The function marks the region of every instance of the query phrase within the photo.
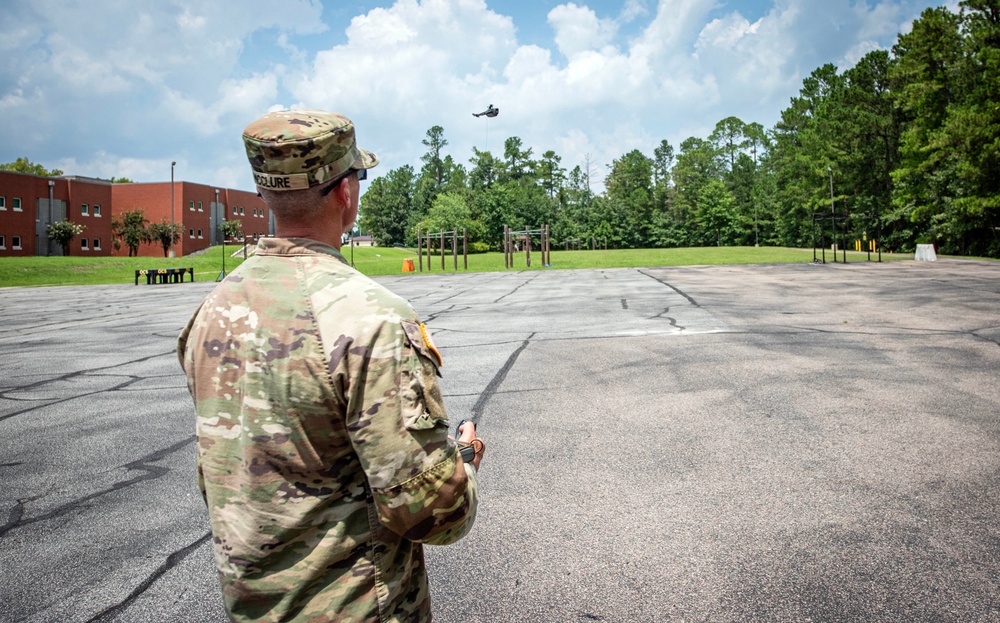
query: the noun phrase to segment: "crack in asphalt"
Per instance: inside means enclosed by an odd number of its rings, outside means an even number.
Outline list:
[[[662,312],[652,317],[649,319],[665,318],[669,321],[670,325],[682,331],[687,329],[686,327],[678,325],[675,318],[668,316],[664,316],[670,311],[670,307],[666,307]]]
[[[70,381],[76,378],[88,376],[101,376],[100,372],[108,371],[125,366],[129,366],[164,356],[175,356],[177,351],[172,350],[165,352],[147,356],[117,364],[80,370],[15,387],[5,389],[0,392],[0,398],[16,402],[22,402],[28,399],[12,397],[7,394],[11,393],[36,389],[52,383],[63,381]],[[117,374],[113,376],[122,376],[128,379],[117,385],[65,398],[50,400],[41,400],[41,404],[37,404],[31,407],[10,413],[0,415],[0,422],[38,409],[83,397],[121,390],[147,378],[129,374]]]
[[[55,381],[71,379],[78,376],[104,371],[147,361],[160,357],[171,355],[176,356],[176,350],[172,350],[116,364],[80,370],[55,377],[49,378],[25,385],[17,387],[12,390],[5,390],[8,391],[32,389]],[[0,392],[0,397],[4,397],[5,392]]]
[[[122,390],[144,379],[137,376],[131,376],[128,380],[114,386],[93,391],[78,394],[64,398],[45,401],[41,404],[37,404],[31,407],[0,416],[0,422],[39,409],[89,396],[110,392]],[[23,401],[27,399],[12,398],[5,395],[7,392],[2,392],[0,397],[13,401]],[[51,379],[49,382],[61,379]],[[78,376],[76,373],[70,376]]]
[[[686,299],[695,307],[700,309],[701,305],[698,303],[690,296],[676,287],[661,279],[642,270],[638,270],[639,273],[652,279],[673,290]]]
[[[195,441],[196,435],[191,435],[185,439],[172,445],[154,452],[133,462],[128,463],[123,466],[126,470],[139,470],[145,473],[125,481],[115,483],[110,487],[64,504],[46,513],[27,519],[23,519],[24,503],[37,499],[42,496],[17,500],[17,504],[10,512],[7,522],[0,529],[0,539],[9,531],[35,523],[62,516],[74,511],[86,503],[97,498],[141,482],[157,479],[168,473],[171,469],[151,464]]]
[[[529,284],[534,280],[539,277],[536,275],[516,286],[513,290],[493,301],[494,304],[498,303],[505,298],[515,293],[521,288]]]
[[[24,502],[29,500],[17,500],[16,505],[9,511],[8,518],[4,525],[0,527],[0,536],[17,525],[18,525],[23,514],[24,508]]]
[[[510,355],[505,363],[489,383],[483,391],[471,411],[470,418],[474,424],[479,425],[478,421],[486,404],[490,399],[494,395],[517,360],[519,356],[529,344],[535,334],[533,331],[511,355]]]
[[[211,532],[207,532],[191,543],[167,556],[166,560],[144,580],[122,601],[105,609],[88,620],[87,623],[95,623],[112,619],[127,608],[140,597],[161,577],[176,566],[211,538]]]
[[[434,321],[437,317],[448,313],[454,309],[456,305],[452,305],[444,309],[431,313],[426,317],[425,322],[430,322]]]

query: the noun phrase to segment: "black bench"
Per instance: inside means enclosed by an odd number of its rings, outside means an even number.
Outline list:
[[[194,282],[194,273],[193,267],[188,268],[145,269],[135,270],[135,285],[138,285],[140,276],[146,276],[146,284],[163,283],[178,283],[183,282],[186,274],[190,274],[190,281]]]

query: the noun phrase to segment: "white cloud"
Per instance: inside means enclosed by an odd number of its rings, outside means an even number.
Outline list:
[[[239,129],[277,99],[285,61],[296,62],[295,58],[264,59],[258,67],[247,66],[246,45],[256,33],[267,32],[276,50],[281,51],[282,36],[323,33],[322,4],[313,0],[288,0],[279,12],[262,0],[206,3],[188,0],[165,3],[137,3],[124,0],[96,0],[84,3],[69,3],[52,0],[14,1],[0,5],[0,22],[19,25],[1,38],[0,73],[0,129],[8,138],[1,161],[27,155],[42,163],[66,162],[66,172],[106,177],[124,175],[142,181],[164,179],[162,162],[191,160],[187,180],[198,181],[214,177],[213,171],[239,143]]]
[[[623,6],[618,19],[622,23],[628,23],[643,15],[649,14],[644,0],[626,0]]]
[[[548,13],[548,21],[555,31],[555,43],[560,52],[570,59],[580,53],[602,48],[612,41],[617,31],[617,24],[612,20],[598,18],[593,10],[586,7],[577,6],[574,2],[556,7]]]

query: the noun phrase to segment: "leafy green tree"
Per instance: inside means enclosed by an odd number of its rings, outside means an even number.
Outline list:
[[[670,183],[670,173],[674,163],[674,147],[666,140],[662,140],[660,144],[654,149],[653,168],[653,182],[655,186],[666,188]]]
[[[560,166],[561,158],[553,150],[548,150],[542,155],[542,159],[537,163],[537,170],[542,186],[546,193],[550,198],[555,199],[561,190],[565,179],[565,169]]]
[[[505,225],[512,225],[516,220],[516,212],[515,185],[497,183],[481,190],[474,195],[472,208],[472,215],[482,226],[481,240],[488,243],[493,250],[502,250],[503,230]]]
[[[146,234],[148,241],[153,242],[159,242],[163,249],[164,257],[168,257],[169,251],[173,244],[179,241],[183,232],[182,224],[169,222],[165,217],[160,223],[152,223],[147,227]],[[220,232],[229,232],[235,224],[235,230],[239,233],[241,225],[239,221],[224,221],[219,225]]]
[[[435,125],[428,130],[425,137],[421,142],[428,150],[420,157],[424,165],[421,172],[433,178],[435,190],[440,190],[444,184],[446,170],[442,150],[448,143],[444,136],[444,130],[441,126]]]
[[[587,228],[583,237],[585,247],[594,242],[601,246],[606,239],[609,248],[622,248],[630,244],[632,237],[625,211],[622,206],[602,195],[595,197],[588,207],[586,218]]]
[[[951,107],[959,104],[962,91],[963,41],[961,31],[961,18],[943,7],[926,9],[914,23],[911,32],[899,37],[893,51],[895,62],[890,71],[893,97],[902,114],[903,129],[900,140],[900,164],[891,174],[895,183],[893,202],[898,209],[888,216],[889,223],[912,221],[931,238],[948,238],[955,232],[948,225],[948,210],[955,197],[960,194],[958,171],[961,165],[959,154],[949,140],[944,129]]]
[[[829,199],[828,171],[838,160],[836,134],[829,112],[834,93],[843,88],[844,79],[831,63],[814,70],[804,81],[798,97],[792,99],[790,107],[781,113],[781,119],[775,127],[771,164],[775,171],[777,191],[776,217],[778,221],[776,231],[779,243],[788,246],[811,246],[813,238],[813,214],[830,212]]]
[[[415,190],[415,174],[412,166],[404,165],[372,181],[365,193],[361,198],[359,209],[359,226],[370,233],[379,245],[384,246],[402,245],[408,243],[408,231],[416,226],[416,220],[411,221],[413,214],[413,197]]]
[[[844,88],[837,93],[832,112],[836,132],[833,138],[838,145],[834,167],[842,175],[837,193],[850,203],[853,227],[851,237],[857,239],[868,232],[874,238],[882,216],[891,206],[893,186],[891,173],[898,166],[899,118],[889,90],[889,76],[890,58],[887,51],[877,50],[866,55],[852,68],[844,72]]]
[[[746,245],[753,245],[758,241],[755,228],[759,206],[759,194],[758,167],[751,156],[741,152],[737,156],[732,169],[729,174],[729,182],[727,186],[733,200],[731,225],[732,237],[727,242],[731,244]]]
[[[770,148],[770,141],[766,131],[760,123],[753,122],[745,125],[743,129],[744,140],[740,147],[748,150],[755,166],[759,163],[760,159],[766,155]]]
[[[469,161],[473,166],[469,173],[468,178],[470,188],[474,191],[478,191],[489,188],[498,180],[502,170],[502,163],[495,158],[489,151],[481,151],[473,147],[474,156]]]
[[[581,239],[588,236],[587,221],[587,214],[593,199],[593,194],[590,190],[584,172],[580,166],[576,166],[568,173],[567,182],[562,192],[563,199],[562,208],[556,216],[552,224],[552,240],[554,246],[565,241]]]
[[[638,150],[632,150],[612,163],[609,173],[605,181],[607,199],[615,209],[622,211],[624,229],[614,236],[621,246],[640,247],[648,244],[652,224],[653,208],[652,186],[653,162]]]
[[[119,250],[123,243],[128,249],[128,257],[137,256],[138,248],[143,242],[152,242],[147,229],[149,221],[145,217],[142,209],[126,211],[112,219],[113,248]]]
[[[742,120],[732,116],[719,121],[709,138],[720,158],[720,162],[724,169],[731,172],[735,165],[736,158],[744,144],[746,127]]]
[[[461,194],[453,193],[442,193],[435,201],[425,218],[418,223],[418,227],[425,232],[449,232],[456,230],[460,235],[464,228],[470,242],[479,240],[483,232],[482,225],[473,219],[472,211]]]
[[[428,129],[422,143],[428,149],[421,157],[423,164],[414,183],[414,192],[412,206],[414,213],[414,223],[422,218],[430,208],[436,198],[443,190],[446,178],[445,155],[442,150],[448,144],[442,127],[436,125]]]
[[[718,179],[710,179],[700,188],[697,212],[697,222],[702,244],[720,246],[731,243],[733,239],[736,220],[734,199],[724,182]]]
[[[41,176],[59,176],[63,175],[63,171],[58,169],[53,169],[49,170],[39,164],[34,163],[25,157],[20,157],[13,162],[0,164],[0,171],[4,171],[29,174]]]
[[[109,181],[113,184],[126,184],[135,183],[132,179],[124,177],[112,177]]]
[[[506,164],[506,170],[503,177],[504,180],[520,180],[531,175],[535,168],[535,163],[531,160],[532,153],[532,149],[522,149],[523,143],[519,137],[510,137],[505,141],[504,156],[504,160]]]
[[[696,233],[697,223],[695,219],[702,188],[710,181],[721,179],[722,172],[714,145],[710,141],[696,137],[690,137],[681,143],[680,150],[672,175],[676,191],[671,211],[672,231],[672,239],[682,244],[695,243],[700,244],[701,236]]]
[[[443,161],[444,176],[440,192],[457,193],[465,193],[468,189],[468,173],[462,165],[454,161],[451,155],[447,155]]]
[[[63,255],[68,257],[70,249],[70,245],[73,239],[84,231],[85,225],[80,224],[65,220],[63,221],[49,223],[46,229],[48,238],[61,246]]]
[[[953,240],[953,246],[963,253],[1000,257],[1000,236],[997,229],[1000,224],[1000,104],[1000,4],[995,0],[965,0],[961,2],[966,48],[964,71],[967,92],[961,106],[953,109],[944,129],[950,145],[954,146],[961,154],[962,164],[957,173],[963,186],[963,194],[955,199],[953,207],[956,214],[953,218],[962,236]]]

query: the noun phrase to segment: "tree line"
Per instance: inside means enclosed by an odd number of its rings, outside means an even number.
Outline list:
[[[829,63],[812,71],[773,128],[731,117],[721,120],[708,137],[689,137],[676,148],[664,139],[650,154],[630,150],[607,166],[602,193],[592,192],[596,166],[589,160],[568,170],[553,150],[537,155],[517,136],[506,139],[501,156],[474,148],[467,167],[446,154],[445,130],[436,124],[426,132],[421,169],[403,165],[373,180],[361,201],[359,226],[383,245],[415,245],[416,230],[443,231],[466,228],[470,240],[499,250],[505,224],[518,228],[550,223],[554,246],[598,238],[617,248],[746,245],[810,247],[823,231],[829,242],[830,224],[823,219],[836,213],[838,234],[850,240],[875,239],[886,250],[909,251],[918,243],[935,243],[941,253],[1000,257],[1000,2],[995,0],[962,0],[957,14],[944,7],[926,9],[890,51],[874,50],[844,72]]]

